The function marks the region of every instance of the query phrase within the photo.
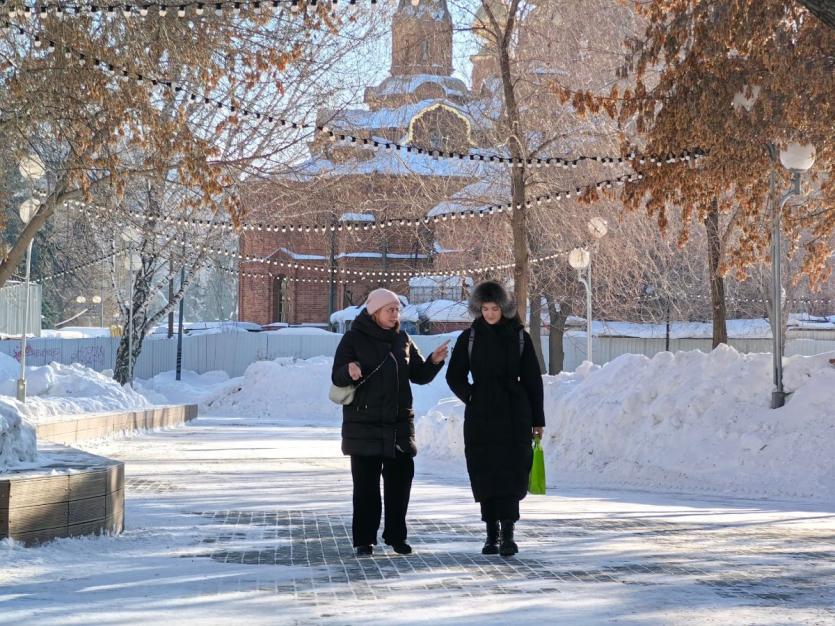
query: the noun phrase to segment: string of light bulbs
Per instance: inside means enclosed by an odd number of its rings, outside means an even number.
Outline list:
[[[288,269],[317,272],[324,274],[345,274],[365,278],[405,279],[418,277],[435,276],[462,276],[478,273],[508,269],[515,267],[515,262],[494,264],[477,267],[470,267],[445,270],[436,269],[423,271],[416,271],[402,270],[398,271],[354,269],[350,268],[325,266],[313,266],[289,261],[285,262],[267,257],[255,257],[242,255],[238,252],[201,244],[195,244],[182,239],[177,242],[181,244],[196,250],[237,259],[240,263],[251,263],[271,265]],[[529,264],[536,264],[561,257],[568,253],[571,248],[562,249],[550,254],[529,259]]]
[[[74,274],[81,270],[98,264],[126,251],[122,249],[97,257],[77,266],[52,274],[39,277],[29,282],[38,283],[42,283],[68,275]]]
[[[786,303],[798,304],[802,303],[807,304],[826,304],[835,301],[829,298],[808,298],[801,297],[786,299]],[[757,304],[770,304],[770,301],[762,298],[744,298],[731,296],[725,298],[725,302],[731,302]],[[668,297],[672,300],[689,299],[709,300],[712,298],[703,294],[681,294]],[[662,296],[640,296],[637,301],[653,302],[662,301],[666,298]]]
[[[159,86],[187,96],[191,102],[202,104],[216,110],[300,130],[309,130],[324,137],[330,141],[371,148],[377,151],[398,152],[430,156],[431,158],[485,163],[496,163],[519,167],[550,167],[575,168],[582,162],[597,162],[607,166],[624,163],[643,165],[650,163],[659,167],[665,164],[686,163],[707,156],[701,148],[692,148],[660,155],[645,155],[633,152],[626,155],[614,156],[590,155],[516,158],[476,151],[462,152],[427,149],[412,145],[355,135],[334,130],[325,125],[311,124],[289,120],[280,115],[232,102],[201,95],[174,81],[159,77],[149,76],[63,45],[64,56],[68,59],[74,58],[83,67],[89,60],[94,67],[111,74],[118,80],[132,80],[140,84],[148,82],[154,87]],[[39,34],[34,34],[34,44],[37,49],[43,47],[44,41]],[[46,39],[48,49],[57,50],[57,45],[54,40]],[[3,20],[0,24],[8,28],[15,26]],[[22,27],[15,27],[21,35],[27,34]]]
[[[307,6],[314,8],[319,4],[329,6],[334,11],[340,4],[353,6],[357,4],[358,0],[309,0],[222,0],[200,1],[193,0],[169,3],[161,2],[137,2],[102,3],[94,2],[89,4],[75,3],[58,3],[48,2],[27,4],[0,0],[0,10],[6,10],[10,20],[17,16],[28,18],[36,15],[43,16],[52,15],[59,17],[66,15],[96,14],[111,15],[121,14],[125,17],[145,17],[154,13],[160,17],[166,17],[169,13],[180,18],[195,16],[199,17],[207,14],[222,15],[228,10],[234,15],[238,15],[244,10],[251,10],[255,15],[259,15],[263,9],[276,11],[285,6],[295,13]],[[375,6],[379,0],[367,0],[370,5]],[[413,6],[419,5],[420,0],[410,0]]]
[[[523,203],[508,203],[484,206],[477,209],[457,211],[440,212],[434,215],[415,218],[392,218],[376,222],[352,221],[348,219],[332,224],[270,224],[247,222],[241,223],[238,228],[244,231],[287,233],[320,233],[348,231],[371,231],[393,226],[408,227],[422,225],[436,225],[444,222],[489,216],[499,214],[511,214],[515,207],[523,206],[527,209],[547,203],[570,199],[573,195],[579,197],[591,191],[608,189],[642,179],[644,174],[636,173],[599,181],[586,185],[576,187],[572,190],[560,190],[537,196]],[[164,216],[148,216],[138,211],[124,211],[88,204],[79,200],[68,200],[63,205],[75,209],[85,214],[106,215],[127,214],[145,221],[153,221],[182,226],[200,226],[232,231],[237,227],[231,222],[205,219]]]
[[[290,277],[280,274],[252,272],[241,271],[227,268],[220,265],[214,265],[215,269],[240,277],[247,278],[267,278],[274,279],[279,278],[284,282],[297,283],[330,284],[338,284],[349,285],[360,284],[365,281],[361,279],[355,279],[347,280],[337,279],[333,280],[327,279]]]

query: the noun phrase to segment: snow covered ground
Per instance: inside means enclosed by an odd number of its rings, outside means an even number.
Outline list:
[[[0,540],[0,624],[275,624],[434,623],[467,624],[552,624],[555,614],[566,624],[819,624],[835,622],[834,521],[835,477],[829,460],[835,439],[831,407],[835,405],[835,354],[786,359],[786,385],[795,392],[784,409],[770,410],[770,355],[743,355],[723,347],[716,351],[621,357],[602,367],[585,365],[576,372],[546,378],[548,495],[524,500],[519,557],[506,562],[479,555],[482,527],[466,481],[461,436],[463,405],[449,393],[441,373],[431,385],[414,387],[419,449],[409,520],[415,556],[397,557],[384,547],[366,562],[355,558],[350,543],[350,469],[339,449],[340,408],[327,400],[331,358],[261,360],[236,379],[221,372],[185,373],[181,382],[170,372],[136,383],[136,392],[80,366],[42,367],[26,407],[30,420],[51,419],[55,411],[150,403],[199,402],[201,418],[183,427],[81,444],[86,451],[126,461],[126,531],[122,536],[58,540],[35,549]],[[6,448],[35,434],[19,418],[21,408],[11,396],[0,396],[1,454],[21,466],[33,462]],[[0,358],[3,385],[17,377],[13,364]],[[17,439],[3,435],[16,425]]]
[[[785,387],[793,392],[785,408],[770,410],[771,358],[769,354],[742,354],[725,345],[709,353],[699,352],[659,353],[654,358],[625,354],[602,367],[586,364],[576,372],[544,377],[547,427],[543,442],[549,486],[629,487],[751,497],[766,497],[835,502],[835,467],[831,462],[831,451],[835,446],[835,368],[829,362],[835,353],[785,359]],[[140,390],[156,402],[184,401],[190,395],[201,401],[201,415],[230,415],[265,420],[280,414],[291,425],[338,426],[342,409],[327,400],[331,358],[319,357],[302,361],[283,359],[254,363],[241,378],[227,379],[221,372],[186,378],[184,392],[168,373],[140,383]],[[442,371],[430,385],[413,387],[418,445],[422,456],[452,462],[463,472],[463,404],[449,393]]]
[[[585,364],[575,372],[545,377],[547,430],[543,441],[549,485],[629,487],[727,495],[835,501],[835,472],[829,458],[835,443],[835,420],[830,419],[835,405],[835,368],[829,362],[835,353],[785,359],[785,388],[794,392],[783,409],[770,410],[771,358],[769,354],[742,354],[724,345],[712,352],[660,353],[651,358],[625,354],[602,367]],[[24,406],[13,398],[18,362],[0,353],[0,458],[4,465],[32,461],[34,439],[26,423],[62,419],[75,413],[120,410],[159,404],[197,402],[202,415],[230,415],[253,419],[271,419],[279,412],[288,426],[338,426],[342,410],[327,399],[332,359],[326,356],[303,360],[284,358],[253,363],[242,377],[230,379],[224,372],[183,373],[183,380],[176,382],[172,371],[135,384],[135,390],[80,365],[57,365],[28,368],[28,400]],[[455,464],[463,471],[463,404],[451,395],[442,373],[428,386],[413,386],[418,443],[423,455]]]
[[[408,520],[414,555],[400,558],[381,545],[372,559],[355,559],[350,540],[351,481],[348,460],[340,454],[338,424],[295,426],[304,420],[276,405],[272,417],[206,416],[180,428],[83,445],[90,452],[126,462],[126,529],[122,536],[61,539],[35,549],[0,540],[0,624],[8,626],[126,625],[143,624],[214,625],[365,624],[541,625],[559,622],[576,626],[601,625],[831,624],[835,592],[831,539],[835,534],[831,509],[793,503],[683,497],[623,490],[560,489],[524,500],[517,535],[522,552],[513,560],[479,555],[483,530],[464,475],[456,465],[429,455],[419,455]]]

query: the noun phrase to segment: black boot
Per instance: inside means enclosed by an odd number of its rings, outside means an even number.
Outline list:
[[[499,550],[499,554],[502,556],[511,556],[518,553],[518,547],[514,540],[514,520],[501,520],[501,536]]]
[[[499,554],[499,548],[498,544],[499,540],[499,521],[488,521],[486,524],[487,535],[486,533],[486,540],[482,549],[481,553],[485,555]]]

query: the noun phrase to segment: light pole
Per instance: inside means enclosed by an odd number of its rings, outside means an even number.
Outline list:
[[[20,375],[17,382],[16,395],[18,401],[25,403],[26,399],[26,385],[25,372],[26,350],[29,312],[31,256],[34,237],[31,237],[27,247],[25,285],[26,283],[23,326],[21,340]],[[28,181],[31,189],[36,181],[41,179],[45,173],[45,168],[43,163],[37,155],[32,155],[23,159],[19,165],[19,171]],[[24,225],[28,225],[32,218],[38,211],[39,203],[35,200],[31,196],[20,205],[19,214]]]
[[[104,315],[103,310],[102,297],[99,295],[95,295],[90,298],[91,303],[95,305],[100,305],[100,324],[103,328],[103,319]],[[78,295],[75,300],[77,304],[84,304],[87,302],[87,298],[83,295]]]
[[[569,265],[578,272],[578,281],[584,286],[586,293],[587,335],[587,360],[593,363],[592,344],[592,293],[591,270],[591,252],[584,248],[575,248],[569,254]],[[598,217],[590,218],[587,226],[590,233],[597,241],[608,233],[608,225],[605,219]]]
[[[812,144],[803,145],[791,142],[779,154],[780,162],[791,174],[791,186],[773,206],[772,223],[772,324],[773,346],[773,376],[774,388],[771,398],[771,408],[779,408],[785,405],[786,394],[783,384],[783,315],[782,306],[783,294],[781,270],[781,222],[782,212],[787,201],[792,197],[800,194],[800,175],[811,168],[815,160],[815,148]]]

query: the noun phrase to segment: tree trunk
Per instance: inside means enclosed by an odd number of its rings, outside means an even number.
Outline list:
[[[520,166],[525,155],[522,142],[524,135],[520,122],[520,116],[511,69],[511,56],[510,51],[520,0],[511,0],[507,9],[507,18],[504,26],[500,25],[494,14],[490,3],[482,0],[482,5],[492,25],[496,42],[500,73],[504,100],[507,141],[510,155],[514,162],[511,168],[511,194],[513,206],[511,221],[513,240],[514,268],[514,293],[520,318],[525,322],[528,296],[529,276],[529,254],[527,236],[527,213],[525,207],[525,187],[524,168]]]
[[[546,367],[542,351],[541,332],[541,314],[542,310],[541,299],[541,294],[535,293],[531,299],[530,314],[530,327],[529,331],[532,339],[533,345],[539,364],[541,372],[546,372]]]
[[[59,189],[50,195],[24,228],[4,259],[0,264],[0,288],[5,284],[25,257],[29,242],[33,240],[41,228],[54,213],[63,189]]]
[[[546,299],[549,313],[550,323],[549,348],[549,363],[548,374],[555,375],[563,371],[564,361],[564,351],[563,344],[566,321],[571,312],[570,305],[562,302],[558,311],[554,298],[546,293]]]
[[[513,240],[514,270],[514,293],[520,317],[524,324],[527,316],[526,308],[528,297],[529,275],[529,255],[527,231],[527,213],[524,208],[525,198],[525,185],[522,168],[514,167],[511,177],[511,186],[514,209],[511,220]]]
[[[721,255],[721,244],[719,230],[719,218],[718,201],[714,199],[712,206],[705,219],[705,226],[707,234],[709,265],[709,279],[711,296],[713,327],[712,345],[714,349],[719,345],[728,342],[726,319],[727,313],[726,309],[724,280],[719,271]]]

